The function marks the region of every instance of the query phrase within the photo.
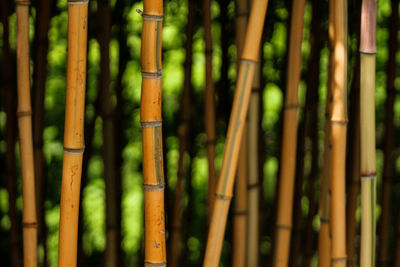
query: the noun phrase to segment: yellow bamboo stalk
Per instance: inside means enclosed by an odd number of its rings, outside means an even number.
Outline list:
[[[203,0],[203,23],[204,27],[205,49],[205,100],[204,98],[205,106],[205,122],[206,140],[206,144],[208,163],[208,218],[207,222],[210,223],[212,211],[215,200],[215,194],[217,179],[216,181],[215,161],[215,145],[216,141],[215,118],[215,97],[212,73],[212,43],[211,26],[212,22],[211,13],[211,0]]]
[[[376,173],[375,118],[375,73],[376,51],[376,0],[363,0],[361,12],[361,31],[360,54],[361,65],[360,76],[361,89],[360,96],[360,126],[361,158],[361,207],[362,211],[361,224],[361,256],[360,261],[361,267],[371,267],[375,266],[375,247],[376,219]]]
[[[330,217],[331,241],[331,266],[346,266],[346,253],[345,210],[346,212],[345,199],[346,194],[345,185],[346,134],[347,128],[347,32],[347,0],[342,0],[338,1],[334,1],[334,54],[333,58],[334,62],[332,101],[332,111],[330,121],[330,144],[331,142],[329,173],[331,188]]]
[[[33,145],[32,134],[32,117],[30,87],[30,66],[29,43],[29,7],[30,1],[22,0],[16,0],[17,32],[17,74],[18,104],[17,112],[19,133],[19,141],[21,168],[22,184],[23,210],[23,258],[25,267],[33,267],[37,266],[37,226],[36,209],[34,167]]]
[[[287,89],[284,109],[282,149],[281,158],[281,167],[279,184],[278,203],[276,230],[276,235],[274,247],[273,267],[284,267],[288,266],[292,221],[293,201],[296,159],[298,117],[298,110],[299,106],[298,99],[298,88],[300,80],[301,56],[301,46],[304,20],[305,0],[299,0],[293,1],[291,23],[288,70],[287,75]]]
[[[247,178],[248,172],[247,143],[247,131],[248,129],[247,122],[245,122],[244,130],[241,142],[240,149],[239,160],[237,170],[237,181],[235,185],[235,189],[233,221],[233,240],[232,263],[233,267],[246,267],[247,227],[247,220],[248,216],[247,201]],[[239,72],[240,60],[240,55],[242,54],[247,23],[249,12],[249,5],[248,0],[235,0],[236,8],[236,36],[237,58],[237,72]]]
[[[391,0],[392,13],[390,19],[388,44],[389,52],[387,66],[387,77],[386,81],[387,87],[385,118],[384,160],[382,194],[382,199],[381,203],[382,207],[382,212],[380,225],[378,259],[379,266],[384,267],[389,266],[389,243],[390,221],[390,210],[391,206],[393,162],[394,162],[393,155],[394,116],[394,103],[396,96],[395,80],[396,76],[396,55],[398,43],[397,39],[398,25],[398,18],[399,14],[398,10],[399,4],[399,0]]]
[[[329,207],[330,199],[329,195],[330,185],[329,169],[330,161],[330,140],[329,136],[330,130],[330,126],[332,94],[334,82],[333,76],[334,64],[334,51],[333,47],[334,37],[334,1],[329,1],[329,49],[330,51],[329,55],[328,76],[328,82],[325,113],[324,140],[323,164],[322,168],[321,187],[319,212],[320,221],[320,225],[318,241],[318,267],[329,267],[331,264],[330,260],[331,258],[331,242],[329,222],[329,217],[330,211]]]
[[[68,42],[66,100],[63,165],[61,192],[60,215],[59,238],[59,250],[58,267],[76,267],[77,255],[78,223],[80,191],[82,167],[82,163],[84,148],[84,119],[85,97],[86,75],[86,64],[88,4],[88,0],[68,0]]]
[[[163,0],[144,0],[141,60],[142,73],[141,114],[143,157],[143,178],[145,211],[145,266],[166,266],[165,224],[164,205],[164,186],[165,188],[164,178],[162,144],[161,92],[162,84],[162,64],[161,57],[163,10]]]
[[[254,75],[262,33],[268,2],[267,0],[255,0],[252,5],[250,16],[247,28],[245,42],[242,54],[234,100],[229,124],[220,177],[218,181],[215,204],[213,210],[203,266],[206,267],[217,267],[219,263],[226,223],[228,211],[232,195],[236,169],[238,160],[240,143],[242,139],[245,119],[248,108],[252,82]]]

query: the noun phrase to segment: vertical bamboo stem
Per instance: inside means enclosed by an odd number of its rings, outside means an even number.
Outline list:
[[[145,266],[166,266],[165,224],[164,205],[164,189],[165,185],[164,181],[162,139],[161,101],[162,75],[162,64],[161,57],[163,10],[163,0],[144,0],[141,60],[142,74],[141,122],[142,128],[143,160],[143,176],[145,207]]]
[[[361,12],[361,31],[360,54],[361,62],[360,79],[361,83],[360,102],[360,126],[361,158],[361,207],[362,211],[361,224],[361,267],[371,267],[375,266],[375,247],[376,215],[375,211],[376,205],[376,169],[375,136],[375,103],[374,99],[375,83],[376,42],[376,10],[377,0],[363,0]]]
[[[395,249],[394,253],[395,257],[394,262],[394,267],[400,267],[400,212],[397,217],[396,235]]]
[[[245,267],[246,265],[247,229],[247,220],[248,216],[247,201],[247,181],[248,169],[247,146],[247,134],[248,126],[246,120],[240,148],[239,160],[237,170],[237,181],[235,185],[234,210],[233,217],[233,240],[232,263],[232,267]],[[247,0],[235,0],[236,8],[236,28],[237,68],[237,72],[239,72],[240,60],[240,55],[242,54],[247,23],[249,12],[249,4]]]
[[[205,256],[203,267],[217,267],[219,263],[229,206],[231,201],[236,169],[238,161],[240,143],[242,139],[245,119],[249,103],[252,82],[254,75],[265,17],[268,1],[266,0],[255,0],[252,5],[250,16],[246,33],[245,43],[244,45],[235,94],[228,131],[221,172],[216,193],[216,200],[212,215]]]
[[[38,226],[38,242],[43,248],[44,253],[43,262],[43,266],[47,266],[47,231],[45,221],[45,212],[44,208],[46,185],[46,178],[44,157],[43,150],[43,143],[44,113],[44,100],[47,72],[48,33],[50,25],[51,7],[52,6],[51,1],[39,0],[36,9],[37,12],[35,30],[34,49],[35,47],[34,60],[33,85],[34,98],[33,96],[33,135],[34,155],[36,190],[36,199]]]
[[[293,1],[291,23],[289,54],[289,60],[287,74],[287,88],[285,104],[284,108],[282,154],[281,155],[281,167],[279,184],[278,205],[276,228],[276,236],[274,246],[274,253],[273,266],[276,267],[280,266],[284,267],[288,266],[290,242],[292,223],[293,198],[296,162],[297,133],[298,101],[298,88],[300,80],[301,54],[301,46],[304,20],[305,0]]]
[[[8,193],[8,215],[10,220],[9,239],[9,251],[11,267],[20,267],[20,262],[21,262],[19,234],[18,228],[16,202],[17,195],[16,188],[15,165],[15,153],[16,131],[16,105],[15,92],[13,88],[14,76],[13,69],[14,71],[9,42],[9,25],[8,20],[9,14],[8,1],[0,1],[0,18],[3,28],[2,41],[2,47],[3,65],[2,72],[4,87],[4,105],[7,118],[6,123],[6,130],[5,134],[6,144],[5,167],[6,177],[6,185]]]
[[[390,220],[390,210],[392,186],[393,158],[393,145],[394,123],[394,102],[396,95],[395,81],[396,73],[396,55],[398,43],[397,40],[399,8],[399,0],[391,0],[392,13],[390,18],[389,35],[389,52],[387,66],[387,77],[386,81],[387,89],[386,101],[385,120],[384,158],[382,194],[382,212],[380,224],[378,259],[379,266],[385,267],[389,265],[389,244]]]
[[[179,265],[179,260],[181,253],[180,245],[182,229],[182,202],[184,194],[184,180],[187,172],[185,168],[185,155],[188,149],[189,135],[189,125],[191,118],[190,114],[191,100],[192,57],[192,49],[194,26],[194,21],[195,1],[188,1],[188,16],[186,30],[186,58],[184,66],[185,72],[183,89],[181,99],[181,120],[178,131],[179,141],[179,152],[177,180],[177,184],[175,189],[172,221],[169,232],[170,237],[169,258],[169,266],[174,267]]]
[[[21,169],[22,178],[23,210],[23,252],[24,266],[37,266],[37,225],[36,210],[35,191],[34,168],[33,143],[32,136],[32,118],[30,88],[30,75],[29,36],[29,1],[21,0],[16,0],[17,30],[17,49],[18,105],[17,111],[19,134]]]
[[[329,174],[331,187],[330,217],[331,241],[331,266],[346,266],[346,252],[345,213],[346,209],[345,204],[345,171],[346,149],[347,113],[347,0],[334,1],[334,56],[334,66],[332,100],[332,111],[330,121],[330,144],[331,142]]]
[[[210,222],[215,199],[216,183],[215,158],[215,145],[216,141],[215,118],[215,100],[214,87],[212,75],[212,43],[211,26],[212,22],[211,13],[211,0],[203,0],[203,21],[204,27],[205,49],[205,98],[205,119],[206,143],[208,163],[208,225]]]
[[[88,1],[68,0],[68,41],[66,102],[64,140],[63,169],[61,190],[59,244],[59,250],[58,267],[75,267],[77,260],[78,220],[79,214],[79,203],[82,167],[82,163],[84,148],[84,119],[85,97],[86,75],[87,24],[88,5]]]

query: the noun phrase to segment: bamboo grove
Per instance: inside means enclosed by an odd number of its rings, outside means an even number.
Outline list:
[[[134,266],[272,267],[400,266],[400,173],[399,156],[400,112],[397,92],[399,85],[399,0],[204,0],[200,1],[182,0],[61,0],[2,0],[0,4],[0,244],[1,266],[21,267]]]

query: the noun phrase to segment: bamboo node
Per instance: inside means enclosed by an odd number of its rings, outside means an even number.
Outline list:
[[[256,60],[243,59],[240,59],[240,62],[243,63],[251,65],[255,65],[254,66],[258,63],[257,62]]]
[[[349,120],[331,120],[332,125],[333,124],[340,125],[347,125],[348,121]]]
[[[147,263],[145,262],[144,266],[147,267],[165,267],[167,266],[166,263]]]
[[[158,79],[161,79],[162,77],[162,70],[159,71],[155,73],[147,72],[142,72],[142,78]]]
[[[38,227],[38,223],[36,222],[23,222],[23,228],[36,228]]]
[[[15,4],[18,5],[24,6],[29,5],[30,5],[30,1],[28,0],[15,0]]]
[[[347,257],[341,257],[343,258],[339,258],[331,259],[332,264],[333,263],[340,262],[346,262],[347,261]]]
[[[252,93],[257,93],[261,92],[261,89],[258,87],[252,87],[251,90]]]
[[[142,121],[140,122],[143,129],[144,128],[157,127],[161,127],[162,125],[162,120],[154,120],[152,121]]]
[[[259,183],[257,182],[258,183],[249,184],[248,183],[247,188],[248,190],[257,189],[259,187]]]
[[[89,2],[89,0],[68,0],[68,4],[88,4]]]
[[[285,225],[281,225],[277,224],[276,227],[278,229],[287,231],[291,231],[292,227],[290,226]]]
[[[234,211],[233,214],[235,216],[245,216],[249,213],[248,212],[247,210],[244,210],[240,211]]]
[[[285,105],[284,106],[284,110],[291,109],[299,109],[300,105],[298,104],[287,104]]]
[[[83,148],[84,149],[74,148],[70,148],[64,147],[63,149],[64,153],[71,154],[76,154],[80,155],[83,154],[85,149]]]
[[[163,21],[163,16],[151,15],[147,15],[142,12],[141,14],[143,18],[144,21]]]
[[[206,140],[205,145],[206,146],[210,146],[210,145],[214,146],[216,143],[216,139],[209,139],[211,140]]]
[[[374,175],[361,175],[360,179],[363,180],[375,180],[376,178],[376,174]]]
[[[160,191],[164,190],[165,186],[165,183],[161,183],[159,184],[155,184],[157,185],[151,184],[143,184],[143,187],[144,191]]]
[[[215,198],[218,199],[225,201],[229,201],[233,198],[231,197],[222,195],[216,194],[215,193]]]
[[[17,118],[28,116],[31,116],[32,115],[32,111],[28,110],[30,111],[17,111]]]

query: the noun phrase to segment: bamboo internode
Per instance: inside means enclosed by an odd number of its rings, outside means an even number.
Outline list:
[[[161,57],[163,10],[163,1],[159,0],[144,0],[141,60],[142,74],[141,115],[143,155],[143,178],[145,209],[145,266],[166,266],[165,224],[164,205],[164,178],[162,146],[162,123],[161,112],[162,64]]]
[[[273,266],[276,267],[280,266],[285,267],[288,265],[292,220],[293,200],[296,160],[298,113],[299,104],[298,99],[298,88],[300,80],[301,54],[301,48],[304,19],[305,4],[305,0],[293,1],[291,23],[288,69],[287,72],[287,87],[285,104],[284,108],[281,165],[279,184],[278,201],[278,207],[276,227],[276,235],[274,253]]]
[[[19,133],[19,140],[21,167],[22,185],[23,211],[23,259],[25,267],[33,267],[37,266],[37,223],[36,210],[35,189],[34,164],[32,130],[32,117],[30,87],[30,70],[29,39],[29,1],[16,0],[17,30],[17,74],[18,104],[17,112]]]
[[[78,228],[79,207],[82,166],[84,147],[84,121],[85,99],[86,77],[86,62],[88,10],[88,1],[68,1],[68,41],[67,70],[66,101],[63,163],[61,193],[59,237],[59,248],[58,267],[75,267],[77,260],[77,250]]]
[[[233,188],[235,176],[239,153],[239,144],[242,140],[244,125],[250,98],[252,82],[254,74],[259,50],[264,22],[268,1],[266,0],[256,0],[252,4],[241,61],[233,105],[229,124],[226,144],[225,148],[220,176],[218,182],[216,194],[216,198],[211,219],[210,229],[208,235],[205,258],[203,264],[204,267],[215,267],[219,265],[220,255],[222,247],[223,237],[225,230],[228,211],[233,192]]]
[[[360,261],[361,267],[373,267],[375,264],[375,246],[376,216],[375,210],[376,208],[376,170],[375,133],[375,78],[376,46],[376,8],[377,4],[376,0],[363,0],[361,12],[361,31],[360,56],[361,62],[360,79],[361,83],[360,102],[360,126],[361,158],[361,207],[362,211],[361,226],[361,257]]]

